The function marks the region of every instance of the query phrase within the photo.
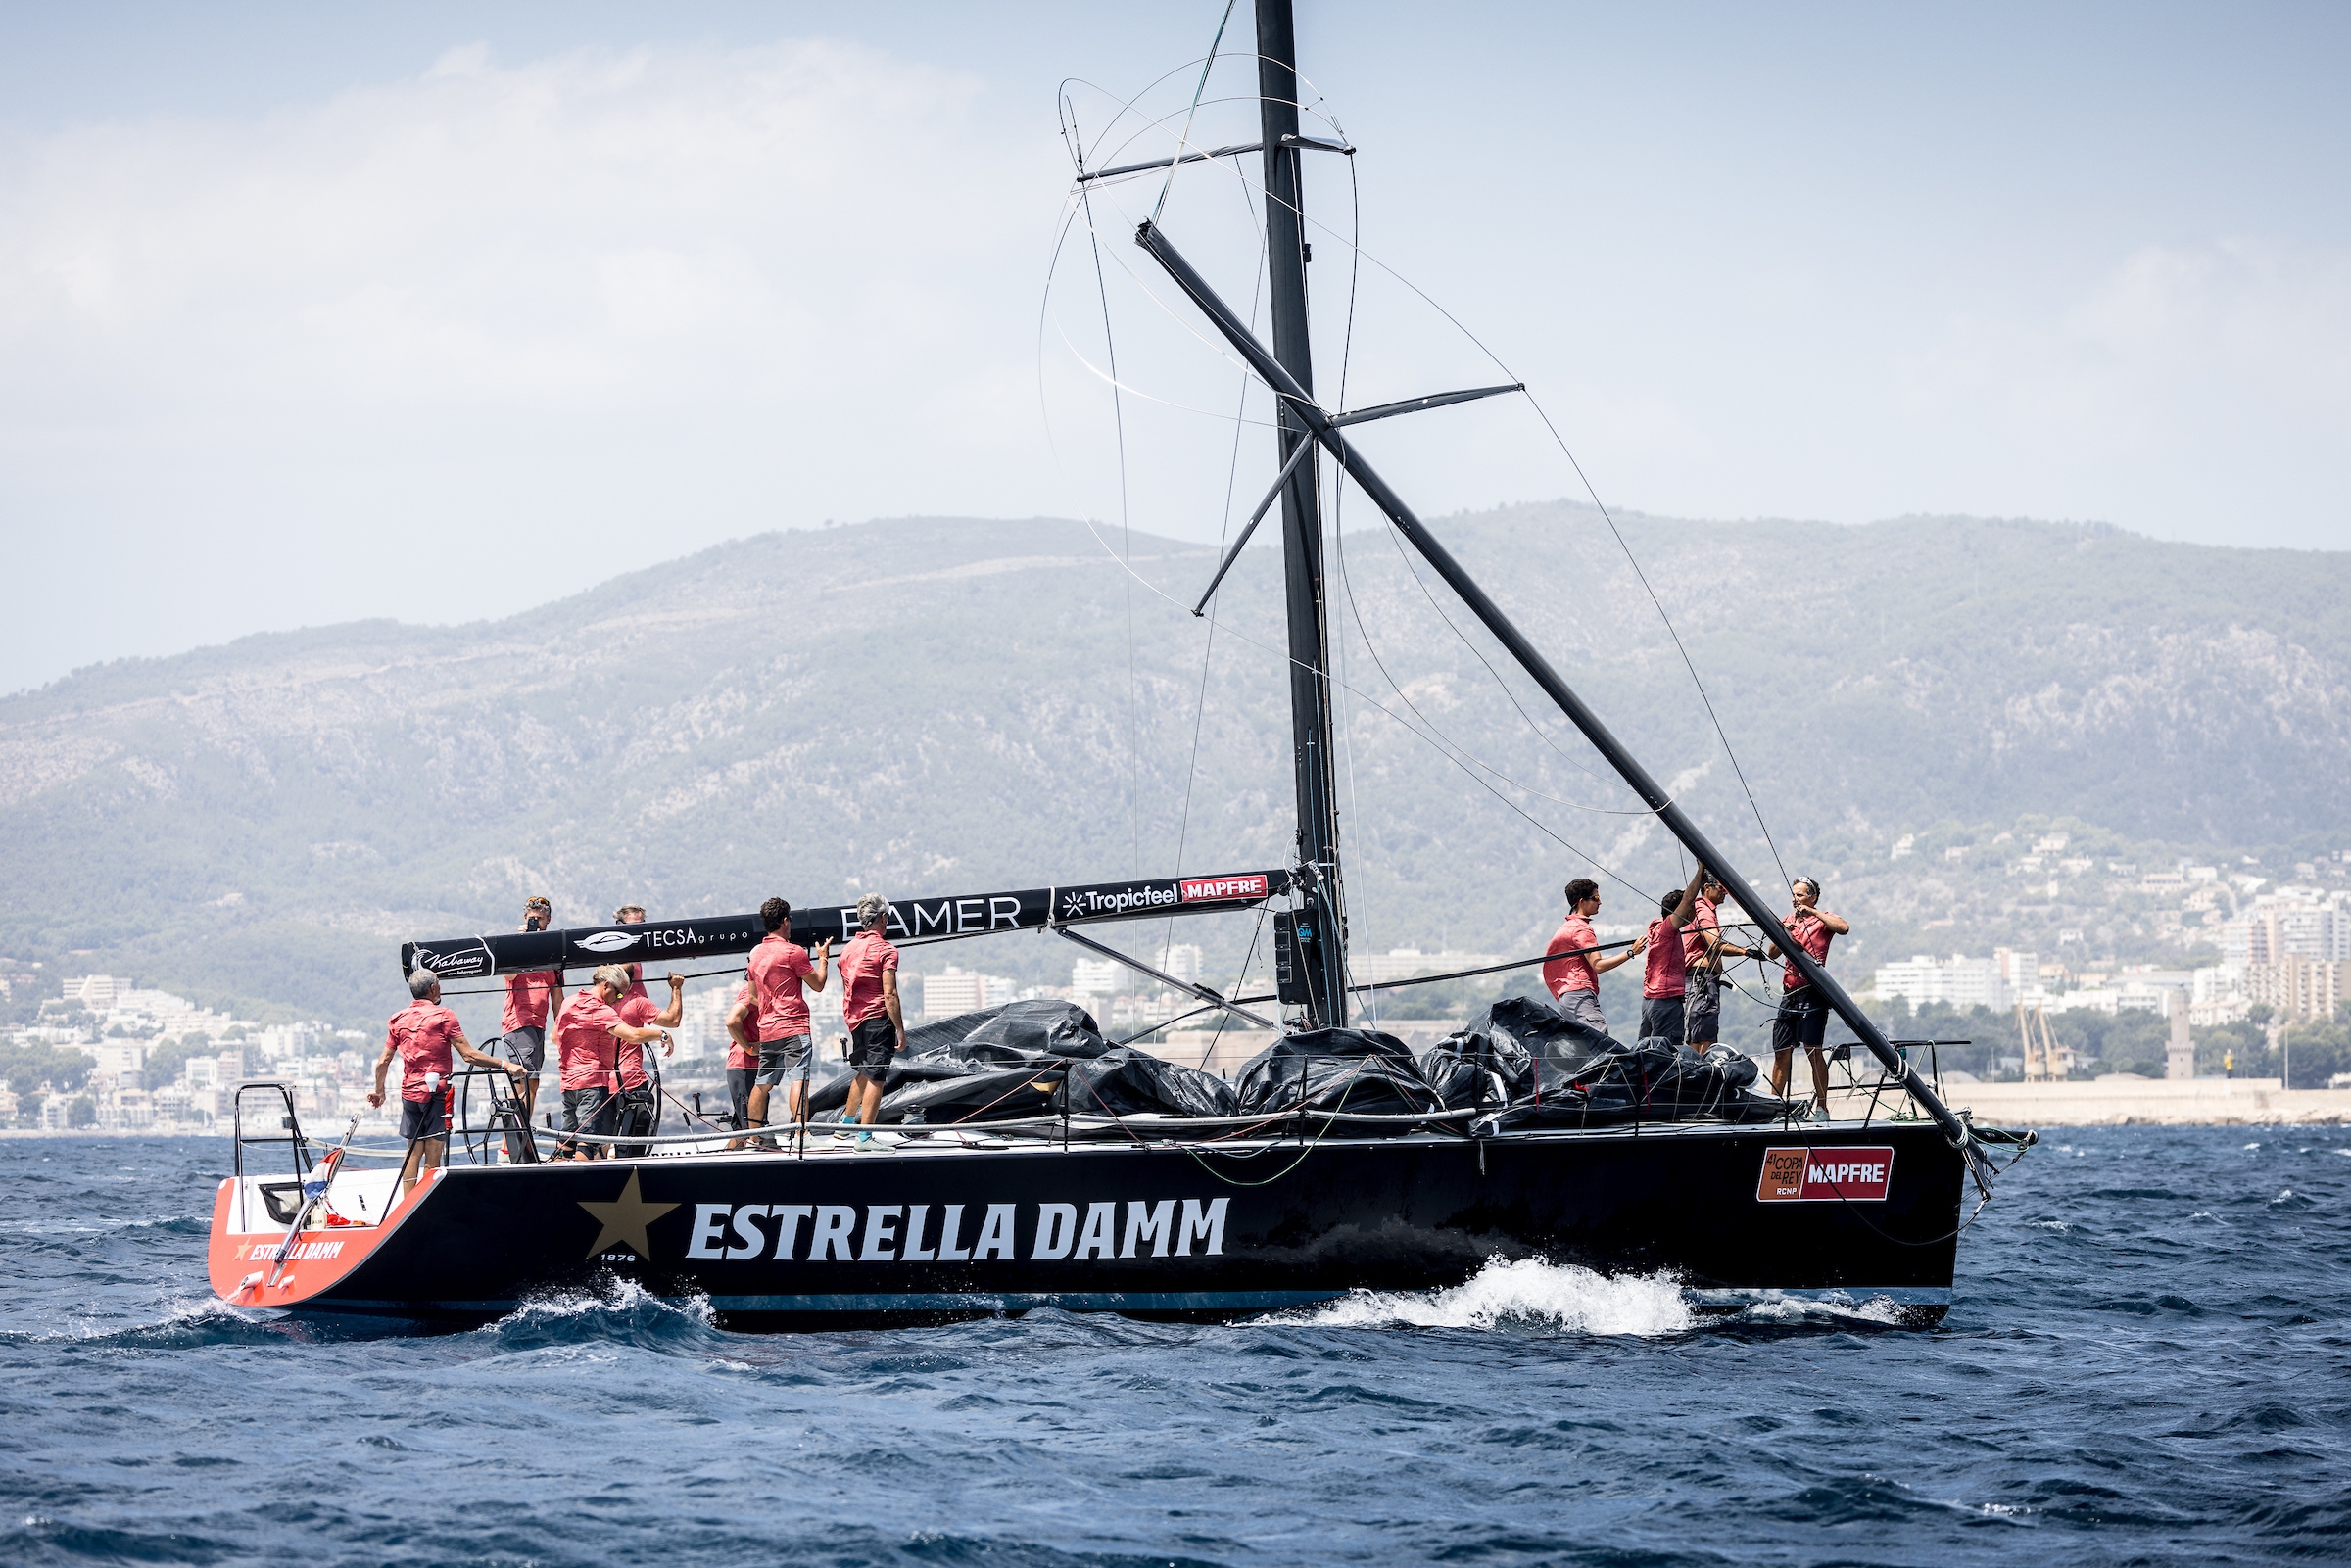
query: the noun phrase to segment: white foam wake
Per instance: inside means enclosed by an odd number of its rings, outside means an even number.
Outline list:
[[[1395,1326],[1486,1329],[1528,1323],[1560,1332],[1606,1335],[1655,1336],[1686,1331],[1699,1322],[1674,1279],[1661,1275],[1609,1277],[1586,1268],[1532,1259],[1509,1260],[1490,1259],[1474,1277],[1460,1286],[1424,1292],[1358,1292],[1319,1307],[1278,1316],[1275,1321],[1345,1327]]]

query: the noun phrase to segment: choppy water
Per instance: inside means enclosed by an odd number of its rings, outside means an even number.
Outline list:
[[[10,1562],[765,1563],[1721,1562],[2077,1563],[2351,1558],[2351,1135],[2332,1128],[2061,1131],[2020,1166],[1962,1245],[1960,1307],[1929,1334],[1784,1314],[1695,1320],[1666,1284],[1518,1264],[1426,1297],[1370,1297],[1241,1326],[1171,1327],[1055,1313],[928,1330],[777,1338],[723,1334],[698,1312],[621,1292],[543,1303],[478,1332],[361,1338],[220,1308],[203,1281],[204,1217],[226,1148],[199,1142],[0,1142],[7,1200],[0,1215],[0,1558]]]

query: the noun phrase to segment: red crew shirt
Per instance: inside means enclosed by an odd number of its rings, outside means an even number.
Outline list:
[[[1783,922],[1791,937],[1816,962],[1825,966],[1834,932],[1815,915],[1803,915],[1791,918]],[[1784,971],[1784,989],[1795,989],[1808,983],[1791,959],[1786,963]]]
[[[758,1059],[756,1052],[745,1048],[729,1033],[729,1049],[726,1066],[729,1070],[745,1070],[757,1069]],[[749,999],[753,990],[747,982],[739,988],[729,1006],[730,1012]],[[755,1029],[756,1017],[746,1022]]]
[[[870,1018],[887,1015],[882,978],[883,972],[899,969],[899,951],[878,931],[863,930],[844,947],[839,959],[839,971],[843,990],[843,1022],[852,1027]]]
[[[1598,978],[1589,956],[1579,956],[1598,945],[1589,920],[1571,913],[1547,946],[1547,954],[1555,955],[1541,967],[1544,979],[1555,999],[1570,991],[1597,991]]]
[[[611,1086],[616,1065],[616,1041],[609,1029],[623,1020],[590,985],[575,993],[562,1007],[554,1022],[562,1090]]]
[[[427,1073],[436,1073],[442,1083],[452,1074],[454,1043],[462,1029],[455,1014],[446,1007],[419,1000],[388,1021],[387,1044],[398,1051],[403,1069],[402,1097],[406,1101],[421,1102],[428,1098]]]
[[[1684,930],[1682,941],[1684,953],[1684,969],[1701,964],[1706,956],[1707,946],[1703,931],[1718,931],[1719,924],[1716,905],[1702,896],[1697,899],[1694,917]]]
[[[1648,931],[1650,945],[1647,950],[1643,994],[1646,1000],[1684,996],[1687,989],[1687,962],[1683,940],[1668,921],[1661,918],[1651,923]]]
[[[759,997],[756,1035],[765,1043],[811,1032],[810,1015],[801,978],[815,973],[806,950],[792,940],[786,931],[769,934],[751,956],[747,965],[748,981]]]
[[[551,971],[509,974],[505,980],[506,994],[502,1025],[504,1030],[545,1027],[552,989],[560,983],[560,973]]]
[[[644,1043],[615,1039],[615,1061],[621,1086],[625,1089],[644,1088],[650,1082],[644,1068]],[[620,1021],[633,1026],[651,1027],[660,1010],[655,1008],[649,996],[642,995],[623,999],[615,1010]]]
[[[627,967],[631,977],[631,983],[623,993],[621,1001],[625,1002],[648,996],[643,981],[643,964],[633,964]]]

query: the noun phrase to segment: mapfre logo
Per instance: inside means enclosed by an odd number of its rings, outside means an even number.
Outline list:
[[[1841,1147],[1837,1148],[1768,1148],[1764,1153],[1756,1199],[1761,1202],[1807,1201],[1839,1201],[1883,1202],[1888,1198],[1894,1150],[1890,1147]]]
[[[640,939],[637,933],[613,930],[605,930],[578,939],[574,945],[592,952],[600,953],[611,953],[635,946]]]
[[[1183,880],[1180,884],[1180,897],[1184,902],[1221,901],[1266,897],[1269,893],[1269,878],[1263,874],[1246,876]]]

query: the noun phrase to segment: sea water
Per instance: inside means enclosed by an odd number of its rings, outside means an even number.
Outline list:
[[[210,1140],[1,1142],[0,1560],[19,1562],[1130,1564],[1198,1563],[2124,1563],[2351,1558],[2351,1133],[2337,1128],[2059,1130],[2011,1173],[1961,1242],[1957,1307],[1932,1332],[1787,1305],[1721,1319],[1693,1313],[1671,1281],[1506,1262],[1450,1291],[1359,1297],[1235,1325],[1188,1328],[1054,1312],[921,1330],[761,1337],[721,1332],[696,1303],[666,1304],[625,1287],[548,1298],[477,1331],[363,1335],[217,1306],[204,1280],[207,1215],[227,1149]]]

